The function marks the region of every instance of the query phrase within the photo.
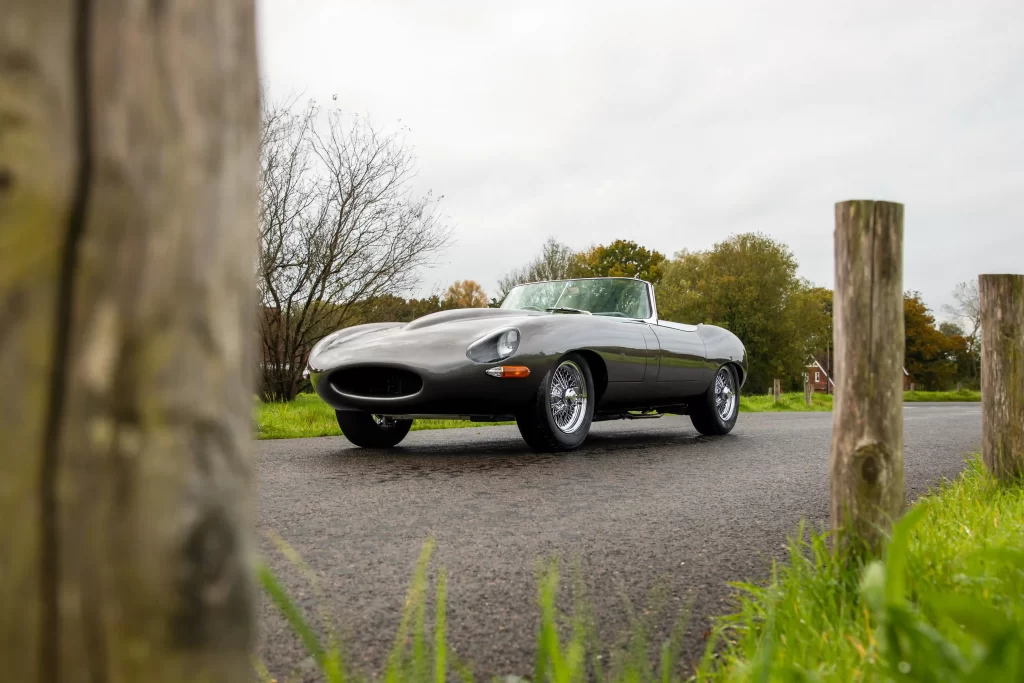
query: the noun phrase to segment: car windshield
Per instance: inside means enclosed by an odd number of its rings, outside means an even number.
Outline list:
[[[552,281],[523,284],[512,289],[500,306],[504,309],[536,310],[556,313],[582,311],[597,315],[643,319],[651,317],[646,282],[634,279],[596,278]]]

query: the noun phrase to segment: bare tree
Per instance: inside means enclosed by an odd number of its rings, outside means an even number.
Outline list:
[[[957,284],[953,291],[954,304],[947,304],[943,306],[943,312],[955,318],[962,323],[969,342],[976,343],[980,329],[981,322],[980,301],[978,285],[977,281],[966,281]]]
[[[981,308],[978,284],[976,280],[957,283],[953,291],[954,304],[947,304],[942,307],[943,312],[955,318],[962,326],[967,344],[967,357],[974,359],[970,378],[980,378],[981,368],[980,340],[981,336]]]
[[[512,270],[499,280],[499,301],[505,298],[511,289],[517,285],[526,282],[561,279],[573,276],[578,266],[577,261],[577,254],[568,246],[558,241],[553,237],[549,237],[543,246],[540,254],[525,266]]]
[[[355,305],[378,296],[405,291],[416,285],[418,268],[429,265],[436,253],[448,244],[451,231],[437,211],[439,197],[414,195],[411,185],[415,174],[415,162],[400,133],[386,134],[359,117],[349,121],[336,109],[324,113],[313,103],[296,113],[289,104],[264,109],[260,174],[260,254],[258,276],[262,307],[260,319],[263,352],[262,393],[265,400],[291,400],[300,389],[303,365],[310,348],[323,335],[350,322]]]

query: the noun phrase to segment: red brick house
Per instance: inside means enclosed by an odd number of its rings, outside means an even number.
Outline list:
[[[805,368],[804,372],[806,379],[812,385],[814,393],[832,393],[834,390],[834,383],[831,378],[828,370],[816,359],[812,357],[810,362]]]
[[[812,356],[805,368],[804,373],[805,380],[810,382],[815,393],[833,393],[835,389],[835,385],[832,377],[832,369],[830,363],[822,363],[816,357]],[[910,390],[912,386],[911,378],[905,367],[903,369],[903,387],[904,391]]]

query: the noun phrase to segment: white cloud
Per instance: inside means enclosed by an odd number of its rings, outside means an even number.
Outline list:
[[[438,268],[425,274],[427,285],[471,277],[493,291],[498,275],[532,256],[548,234],[579,248],[625,236],[666,253],[707,247],[735,232],[760,230],[792,246],[806,278],[831,287],[833,204],[848,197],[887,199],[906,203],[904,288],[920,290],[936,312],[958,282],[984,272],[1024,271],[1024,132],[1024,4],[1019,2],[693,3],[518,3],[286,0],[259,0],[262,71],[274,93],[300,91],[325,101],[335,94],[343,108],[387,125],[401,118],[420,161],[419,184],[445,196],[444,207],[457,223],[457,241]]]

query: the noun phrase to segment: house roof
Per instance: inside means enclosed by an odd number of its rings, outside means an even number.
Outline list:
[[[829,378],[830,383],[833,380],[829,377],[829,373],[824,367],[817,359],[813,354],[810,358],[811,363],[808,363],[807,367],[815,367],[819,368],[823,372],[825,372],[826,377]],[[904,364],[903,369],[904,376],[909,377],[909,374]]]
[[[835,385],[829,374],[825,369],[818,361],[812,357],[812,363],[807,366],[810,367],[815,367],[825,374],[825,377],[828,383],[834,387]]]

